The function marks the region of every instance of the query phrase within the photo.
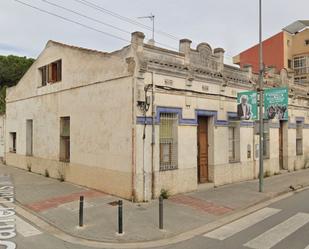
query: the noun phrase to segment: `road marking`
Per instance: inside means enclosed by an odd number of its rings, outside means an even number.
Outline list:
[[[255,249],[269,249],[294,232],[309,222],[309,214],[305,213],[297,213],[297,214],[293,216],[281,223],[265,232],[254,239],[246,243],[244,246]]]
[[[303,249],[309,249],[309,245],[305,248]]]
[[[17,216],[15,216],[16,221],[16,229],[18,233],[25,237],[29,237],[41,234],[43,233],[37,229],[33,226],[28,223],[19,217]]]
[[[266,207],[242,218],[224,226],[219,228],[204,235],[206,237],[212,238],[214,239],[223,240],[230,237],[239,232],[244,230],[249,227],[256,224],[261,221],[281,211],[282,210],[278,209]]]

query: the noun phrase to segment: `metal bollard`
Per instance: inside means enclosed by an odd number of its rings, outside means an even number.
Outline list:
[[[118,203],[118,233],[121,234],[123,233],[123,204],[122,200],[119,200]]]
[[[159,229],[163,229],[163,198],[161,195],[159,198]]]
[[[79,211],[79,226],[82,227],[83,225],[83,216],[84,200],[84,196],[80,196]]]

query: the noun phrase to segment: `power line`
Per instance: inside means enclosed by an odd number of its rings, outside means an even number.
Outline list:
[[[149,26],[139,22],[133,19],[126,17],[114,12],[102,7],[103,6],[98,5],[86,0],[72,0],[74,1],[89,7],[95,9],[99,11],[110,15],[114,17],[124,21],[143,28],[148,30],[152,31],[152,27]],[[172,39],[179,41],[181,39],[176,36],[163,31],[157,30],[154,32],[162,35],[167,36]]]
[[[103,22],[99,20],[88,16],[76,11],[69,9],[65,7],[49,1],[47,0],[40,0],[48,4],[56,7],[67,11],[83,17],[87,19],[104,25],[117,30],[123,32],[127,34],[131,34],[132,33],[128,31],[118,27],[105,22]],[[174,47],[160,42],[157,42],[157,44],[159,44],[165,47],[170,48],[176,50],[178,49]]]
[[[114,17],[124,21],[140,27],[146,29],[150,31],[152,31],[152,27],[146,25],[135,20],[131,18],[126,17],[117,13],[102,7],[103,6],[98,5],[86,0],[72,0],[79,3],[85,6],[95,9],[99,11],[110,15]],[[163,31],[157,30],[154,32],[168,37],[175,40],[179,41],[181,39],[178,37]],[[225,57],[232,59],[233,57],[228,54],[225,54]],[[167,45],[157,42],[155,43],[160,44],[166,46],[168,46]],[[176,50],[178,49],[176,48],[170,47],[172,48]],[[197,44],[197,43],[193,41],[193,42]]]
[[[83,14],[80,12],[75,11],[62,6],[54,3],[47,0],[40,0],[48,4],[56,7],[67,11],[83,17],[87,19],[104,25],[114,29],[118,30],[127,34],[132,34],[126,30],[122,29],[110,24],[106,23],[94,18],[88,16]]]
[[[98,32],[111,37],[127,42],[131,42],[130,41],[118,36],[108,33],[98,29],[92,27],[76,21],[59,15],[54,13],[40,8],[29,4],[19,0],[13,0],[21,4],[37,10],[44,13],[49,14],[49,15],[57,17],[64,20],[78,25],[91,30]]]
[[[68,22],[70,22],[88,29],[98,32],[107,36],[109,36],[126,42],[131,43],[131,41],[127,39],[121,37],[101,30],[90,26],[77,21],[71,19],[57,14],[46,10],[30,4],[24,2],[19,0],[14,0],[17,2],[21,4],[31,8],[47,14],[59,18]],[[175,49],[175,48],[165,44],[156,42],[161,45],[164,46],[169,47]],[[130,32],[126,32],[129,33],[130,35]]]
[[[49,11],[19,0],[13,0],[23,5],[39,11],[47,14],[75,24],[83,27],[88,29],[117,39],[123,41],[130,43],[131,41],[122,37],[109,33],[82,23],[63,16],[57,14]],[[92,18],[83,14],[82,13],[71,10],[59,5],[50,2],[46,0],[40,0],[44,2],[55,6],[71,12],[75,14],[79,15],[83,17],[100,23],[109,26],[126,33],[130,34],[130,32],[124,30],[113,25],[108,24],[94,18]],[[177,51],[177,49],[171,46],[159,42],[155,42],[160,45],[171,48]],[[81,1],[79,0],[73,0],[76,1]]]

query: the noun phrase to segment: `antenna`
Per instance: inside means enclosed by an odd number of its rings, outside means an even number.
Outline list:
[[[152,39],[154,43],[154,28],[155,14],[154,16],[151,12],[149,16],[142,16],[137,18],[142,19],[146,19],[146,18],[151,20],[152,22]]]

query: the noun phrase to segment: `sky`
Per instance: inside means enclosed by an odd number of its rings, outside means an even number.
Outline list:
[[[192,45],[194,49],[199,42],[208,42],[212,48],[221,47],[225,49],[226,62],[231,63],[231,57],[252,46],[258,42],[258,0],[134,0],[86,0],[86,1],[102,8],[98,10],[82,4],[85,0],[4,0],[0,0],[0,53],[5,55],[12,54],[36,58],[43,49],[49,39],[69,44],[108,52],[119,49],[130,42],[130,32],[139,31],[145,32],[146,41],[151,38],[151,29],[146,29],[143,25],[151,27],[152,23],[148,18],[137,18],[143,16],[148,16],[152,13],[155,17],[155,39],[157,45],[177,50],[179,43],[178,39],[187,38],[193,41]],[[297,20],[309,19],[309,0],[263,0],[263,38],[269,37],[281,31],[282,28]],[[138,26],[108,14],[112,12],[142,24]],[[25,3],[57,15],[56,17],[24,5],[20,2]],[[74,22],[67,22],[68,19]]]

